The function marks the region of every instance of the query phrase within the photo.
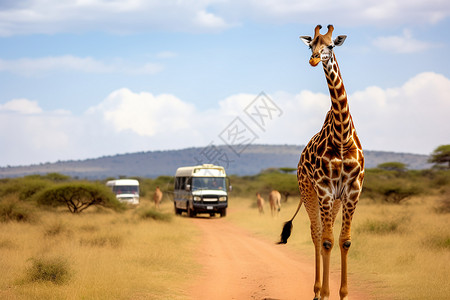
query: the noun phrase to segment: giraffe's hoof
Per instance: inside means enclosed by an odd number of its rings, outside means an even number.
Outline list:
[[[318,297],[320,298],[315,298],[312,300],[320,300],[322,298]]]
[[[323,242],[323,246],[326,250],[330,250],[332,247],[332,243],[329,241],[325,241]]]

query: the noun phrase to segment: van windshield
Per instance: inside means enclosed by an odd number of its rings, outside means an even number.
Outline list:
[[[137,186],[128,186],[122,185],[124,186],[115,186],[113,187],[113,191],[116,195],[123,194],[138,194],[139,192],[139,187]]]
[[[223,177],[193,177],[192,180],[192,190],[226,190],[226,185],[225,178]]]

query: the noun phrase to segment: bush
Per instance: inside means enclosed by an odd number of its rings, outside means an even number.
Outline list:
[[[0,221],[3,222],[13,221],[22,222],[27,222],[34,221],[35,217],[32,211],[23,204],[22,204],[13,196],[8,196],[0,202]]]
[[[395,233],[400,231],[400,225],[405,223],[409,221],[409,217],[403,216],[405,217],[400,217],[393,219],[387,220],[389,219],[379,220],[367,220],[361,225],[355,229],[359,232],[363,232],[375,234],[386,234]]]
[[[392,171],[403,172],[407,170],[407,166],[405,164],[398,162],[387,162],[378,165],[377,168],[389,171]]]
[[[81,182],[69,183],[59,184],[46,189],[36,195],[35,200],[38,204],[56,207],[59,206],[67,206],[72,213],[78,213],[93,205],[98,205],[118,210],[123,210],[125,206],[117,200],[114,194],[106,186],[97,183]]]
[[[10,195],[17,194],[20,200],[27,200],[31,198],[35,194],[51,185],[50,181],[41,178],[39,177],[32,176],[28,177],[2,180],[0,183],[0,197],[4,197]]]
[[[80,245],[84,246],[99,247],[103,247],[110,246],[114,248],[116,248],[122,245],[123,243],[123,238],[122,236],[114,235],[99,235],[101,236],[97,236],[88,238],[84,238],[80,239]]]
[[[28,178],[19,182],[20,186],[18,190],[19,192],[19,199],[22,200],[28,200],[30,199],[36,194],[42,190],[49,187],[51,184],[50,182],[45,180],[39,179],[34,179]]]
[[[151,219],[159,221],[165,221],[167,222],[172,220],[172,214],[166,214],[155,210],[151,208],[146,208],[148,209],[139,209],[137,212],[141,219]]]
[[[27,279],[32,282],[41,281],[46,281],[51,282],[55,284],[62,284],[68,281],[70,277],[70,273],[67,261],[61,258],[57,257],[55,258],[43,258],[31,259],[32,265],[27,271]]]
[[[67,227],[65,224],[60,221],[57,221],[53,223],[46,226],[45,225],[44,231],[44,235],[48,237],[56,236],[64,234],[69,235],[71,232]]]
[[[448,235],[444,235],[438,236],[440,235],[437,235],[430,237],[425,241],[426,245],[439,249],[441,249],[450,250],[450,236]]]
[[[420,195],[421,191],[418,187],[414,186],[409,187],[395,182],[387,183],[382,187],[380,188],[380,192],[382,195],[385,202],[397,204],[410,197],[416,195]]]
[[[424,180],[423,176],[418,175],[412,171],[405,172],[389,171],[378,169],[367,169],[364,183],[362,197],[368,197],[374,200],[381,200],[388,203],[398,204],[409,198],[409,197],[422,194],[426,189],[426,183]]]

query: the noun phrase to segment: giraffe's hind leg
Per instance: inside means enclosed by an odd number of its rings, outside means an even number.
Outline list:
[[[349,196],[344,198],[342,212],[342,226],[339,240],[339,244],[341,252],[341,276],[340,299],[348,299],[347,271],[347,258],[349,249],[351,245],[351,226],[353,214],[357,203],[359,199],[360,191],[357,191]]]

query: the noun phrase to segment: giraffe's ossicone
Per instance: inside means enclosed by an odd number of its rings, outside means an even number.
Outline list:
[[[339,67],[333,50],[335,46],[341,46],[347,37],[342,35],[332,40],[333,25],[328,25],[328,31],[325,35],[320,34],[321,25],[316,25],[314,38],[303,36],[299,38],[313,51],[309,61],[312,67],[322,63],[331,99],[331,107],[327,114],[322,128],[309,142],[301,154],[297,172],[298,183],[301,196],[299,205],[292,219],[285,224],[280,243],[286,243],[291,231],[292,221],[295,217],[302,204],[304,204],[311,223],[311,234],[315,249],[315,279],[314,290],[315,298],[324,300],[329,298],[330,253],[334,245],[333,225],[338,212],[342,207],[342,225],[338,244],[341,252],[341,276],[340,299],[348,299],[347,274],[347,256],[351,243],[351,225],[353,214],[360,196],[364,177],[364,156],[349,109],[348,102]],[[320,278],[321,270],[321,263],[323,263],[323,278]]]

